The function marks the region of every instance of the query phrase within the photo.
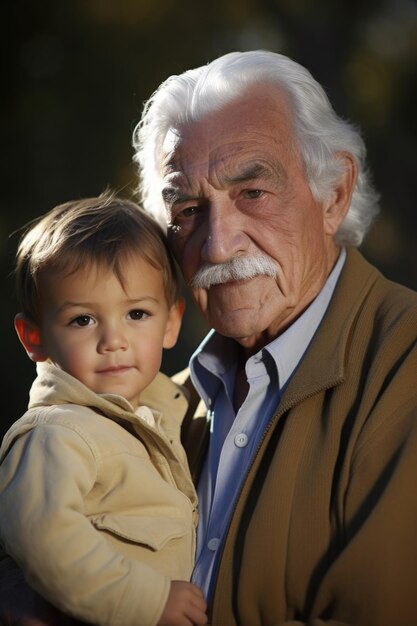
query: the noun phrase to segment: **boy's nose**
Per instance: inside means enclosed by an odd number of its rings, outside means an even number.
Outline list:
[[[104,329],[101,335],[98,346],[98,351],[101,353],[110,352],[118,350],[126,350],[128,345],[127,339],[124,333],[120,329],[113,327],[109,327]]]

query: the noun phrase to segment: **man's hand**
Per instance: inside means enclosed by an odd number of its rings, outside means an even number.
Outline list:
[[[207,607],[202,591],[197,587],[191,583],[183,581],[172,581],[168,598],[162,615],[157,626],[205,626],[208,622],[206,613]]]

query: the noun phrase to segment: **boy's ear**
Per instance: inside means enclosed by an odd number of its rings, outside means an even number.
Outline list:
[[[179,298],[175,304],[171,308],[169,312],[163,343],[163,348],[172,348],[176,344],[181,325],[182,319],[184,313],[185,307],[185,298]]]
[[[14,323],[17,334],[28,355],[31,360],[37,362],[44,361],[48,358],[44,351],[41,340],[41,335],[39,327],[30,320],[22,313],[18,313],[15,317]]]

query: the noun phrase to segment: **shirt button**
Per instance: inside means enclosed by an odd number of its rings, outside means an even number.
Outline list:
[[[219,538],[213,538],[209,540],[207,545],[209,550],[213,551],[213,552],[217,550],[218,547],[220,542]]]
[[[237,435],[236,435],[234,439],[234,442],[237,447],[242,448],[246,446],[248,442],[248,437],[245,433],[241,433]]]

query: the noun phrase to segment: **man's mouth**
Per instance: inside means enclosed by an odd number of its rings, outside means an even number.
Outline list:
[[[207,289],[210,290],[215,288],[219,288],[236,287],[246,285],[251,282],[254,278],[258,278],[258,276],[252,276],[254,277],[247,278],[233,279],[219,283],[213,284]]]

